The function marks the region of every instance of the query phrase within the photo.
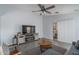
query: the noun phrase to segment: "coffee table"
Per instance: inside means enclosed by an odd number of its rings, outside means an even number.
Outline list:
[[[47,49],[52,48],[52,45],[50,41],[45,39],[43,40],[39,40],[39,43],[38,43],[40,47],[41,52],[43,52]]]

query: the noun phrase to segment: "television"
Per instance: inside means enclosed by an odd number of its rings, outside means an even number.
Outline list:
[[[34,33],[35,33],[35,26],[33,25],[22,25],[22,30],[23,34],[29,33],[27,34]]]

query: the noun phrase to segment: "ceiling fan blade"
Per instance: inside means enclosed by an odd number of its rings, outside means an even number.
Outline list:
[[[52,13],[48,11],[44,11],[47,13],[52,14]]]
[[[42,8],[42,5],[40,4],[37,5],[41,8]]]
[[[45,6],[41,4],[38,4],[38,5],[41,9],[42,10],[46,9],[45,8]]]
[[[40,12],[42,10],[38,10],[36,11],[31,11],[34,12]]]
[[[55,8],[55,5],[53,5],[51,6],[46,8],[46,10],[50,9]]]

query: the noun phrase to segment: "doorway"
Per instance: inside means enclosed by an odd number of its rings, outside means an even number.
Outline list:
[[[54,23],[53,26],[53,40],[57,41],[58,37],[58,31],[57,28],[58,30],[57,26],[58,28],[57,23]]]

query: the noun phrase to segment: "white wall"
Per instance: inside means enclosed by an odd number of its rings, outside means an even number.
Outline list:
[[[53,24],[54,22],[60,22],[60,25],[62,25],[60,27],[62,28],[62,27],[66,26],[64,29],[61,29],[62,31],[61,31],[61,34],[57,34],[60,35],[61,38],[57,39],[61,41],[68,42],[68,43],[71,43],[71,41],[74,41],[75,40],[76,41],[76,40],[79,40],[78,38],[79,38],[78,34],[79,34],[79,31],[78,30],[79,30],[79,14],[65,14],[65,15],[53,15],[53,16],[43,16],[43,23],[45,24],[43,25],[44,37],[50,38],[49,39],[53,39],[53,33],[52,34]],[[64,33],[64,31],[67,31]],[[69,33],[67,33],[68,31]],[[68,35],[70,36],[68,37]],[[72,27],[72,30],[71,27]],[[69,28],[69,29],[66,29]],[[62,32],[63,32],[63,35]],[[67,38],[66,35],[67,35]],[[66,20],[68,20],[66,21]],[[71,25],[71,24],[73,24]],[[77,27],[75,28],[75,27]],[[59,25],[59,24],[58,25]],[[67,35],[68,34],[68,35]],[[65,39],[64,39],[65,38]]]
[[[43,31],[44,35],[43,36],[50,39],[53,39],[53,23],[56,22],[61,21],[59,20],[63,20],[65,19],[61,18],[61,16],[64,17],[61,15],[51,15],[49,16],[43,16]]]
[[[31,7],[29,5],[25,6],[24,8],[26,7],[28,9],[24,9],[23,10],[23,6],[20,5],[21,9],[18,9],[20,8],[16,6],[14,9],[10,9],[9,7],[9,11],[7,11],[1,15],[1,41],[3,42],[7,42],[5,43],[11,44],[12,40],[12,38],[17,32],[22,31],[22,25],[35,25],[36,27],[36,32],[39,33],[39,37],[43,37],[43,34],[42,27],[43,29],[42,24],[42,16],[38,15],[37,15],[34,13],[33,13],[30,11],[32,7],[32,4]],[[16,7],[17,7],[17,8],[16,9]]]

